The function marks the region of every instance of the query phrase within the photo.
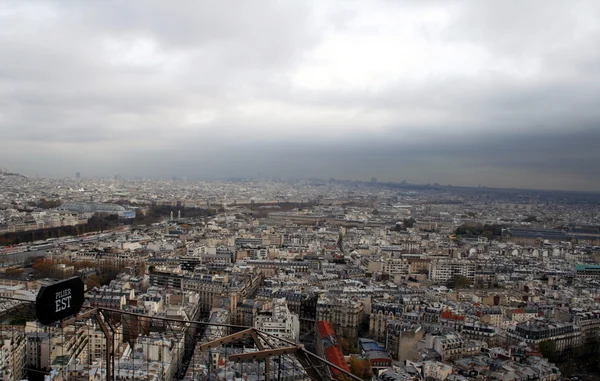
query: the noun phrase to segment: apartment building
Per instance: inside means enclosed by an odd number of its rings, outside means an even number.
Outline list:
[[[134,351],[143,353],[143,361],[150,363],[155,362],[162,365],[161,374],[160,378],[169,381],[173,379],[180,365],[181,365],[185,350],[184,345],[184,335],[166,337],[156,332],[152,332],[147,336],[139,336],[135,344]]]
[[[101,286],[86,293],[86,299],[89,300],[91,306],[96,307],[100,307],[120,310],[129,303],[129,301],[135,298],[135,292],[131,289],[125,289],[108,286]]]
[[[475,278],[475,272],[476,266],[473,261],[454,259],[443,259],[436,261],[432,261],[429,272],[429,278],[434,281],[440,282],[442,283],[452,281],[460,276],[469,279],[472,283]]]
[[[556,350],[558,353],[580,346],[582,341],[582,333],[580,327],[570,322],[559,322],[542,319],[536,319],[521,323],[513,327],[507,328],[507,334],[508,344],[517,344],[524,342],[538,351],[541,342],[548,341],[553,341],[556,346]]]
[[[298,342],[300,331],[300,325],[298,315],[291,313],[287,305],[286,299],[282,298],[275,298],[272,302],[271,308],[259,311],[254,320],[254,327],[259,330],[270,334],[274,336],[286,339],[291,341]]]
[[[383,263],[382,272],[386,274],[392,275],[406,275],[410,273],[410,265],[407,259],[401,258],[387,258]]]
[[[26,347],[27,341],[25,334],[22,332],[14,330],[5,329],[0,334],[0,379],[8,381],[18,381],[23,379],[25,375]]]
[[[400,321],[396,320],[397,321],[388,321],[386,329],[385,347],[386,349],[393,359],[401,361],[409,359],[410,353],[416,346],[418,341],[422,339],[423,335],[423,330],[421,325],[413,323]]]
[[[264,234],[261,236],[262,242],[263,244],[267,246],[275,246],[279,247],[279,246],[283,245],[284,239],[284,238],[283,234],[282,234],[266,233],[268,234]]]
[[[387,334],[387,327],[390,322],[401,320],[403,312],[403,306],[395,303],[377,302],[373,302],[371,306],[371,310],[369,318],[369,336],[374,339],[380,342],[385,342]]]
[[[589,312],[579,312],[574,314],[573,320],[575,325],[579,326],[581,330],[582,340],[582,344],[586,344],[597,343],[600,341],[600,311],[591,311]]]
[[[25,361],[27,366],[40,369],[45,369],[52,363],[57,354],[55,349],[58,341],[58,338],[51,333],[45,332],[31,332],[27,334],[27,341]]]
[[[300,322],[301,330],[305,331],[313,329],[315,318],[316,320],[316,310],[318,299],[317,293],[301,291],[303,292],[291,291],[279,291],[273,296],[279,298],[285,298],[287,302],[288,307],[292,313],[298,315]]]
[[[237,237],[239,238],[235,238],[235,246],[239,248],[239,247],[250,248],[259,248],[264,246],[263,240],[262,238],[246,237]]]
[[[159,286],[180,289],[184,291],[193,291],[199,295],[199,310],[201,314],[206,315],[210,312],[212,308],[228,308],[234,314],[238,303],[257,289],[264,277],[261,269],[253,269],[245,272],[232,274],[195,274],[191,276],[184,276],[179,274],[164,272],[150,274],[150,282],[152,286]]]
[[[308,273],[310,270],[309,263],[302,261],[274,260],[261,259],[251,259],[245,261],[249,265],[255,266],[262,269],[266,274],[274,275],[280,271],[284,271],[290,273]]]
[[[475,340],[482,341],[486,343],[490,346],[496,346],[498,337],[497,331],[494,327],[478,322],[467,322],[462,326],[461,335],[463,338]]]
[[[576,268],[576,275],[578,278],[589,279],[587,278],[594,279],[600,279],[600,265],[577,265]]]
[[[364,306],[362,302],[353,298],[338,297],[336,298],[321,295],[317,303],[316,320],[324,320],[329,322],[335,327],[337,332],[346,337],[351,338],[356,338],[358,333],[358,328],[362,321],[363,311]]]
[[[95,360],[104,359],[106,355],[106,336],[100,328],[99,326],[90,324],[85,329],[89,341],[88,348],[88,363],[91,363]],[[121,353],[119,351],[122,347],[118,345],[123,342],[123,324],[112,324],[112,330],[115,346],[115,353],[117,356]]]
[[[511,321],[520,323],[536,318],[540,316],[538,309],[510,309],[506,311],[506,315]]]
[[[433,343],[432,347],[441,357],[443,361],[447,361],[455,359],[460,357],[463,355],[465,340],[457,333],[449,333],[449,334],[437,336],[433,337]]]

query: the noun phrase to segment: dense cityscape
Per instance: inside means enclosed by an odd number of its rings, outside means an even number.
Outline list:
[[[600,381],[600,50],[600,0],[465,1],[461,0],[255,0],[251,1],[165,0],[3,0],[0,11],[0,381]]]
[[[311,373],[302,361],[292,355],[248,362],[228,360],[257,350],[257,344],[202,346],[249,327],[307,350],[341,369],[328,365],[319,371],[322,379],[348,378],[342,370],[366,380],[558,380],[566,377],[599,378],[600,307],[600,195],[591,193],[457,187],[449,185],[342,181],[334,179],[235,179],[218,182],[131,180],[117,176],[110,178],[33,178],[6,172],[0,174],[0,203],[2,351],[0,365],[3,380],[99,380],[106,376],[106,354],[112,352],[114,379],[177,380],[259,380],[264,378],[290,380],[310,379]],[[43,325],[22,311],[42,286],[79,276],[85,283],[84,310],[104,310],[103,317]],[[102,329],[110,324],[112,346]],[[215,325],[193,326],[196,321]]]

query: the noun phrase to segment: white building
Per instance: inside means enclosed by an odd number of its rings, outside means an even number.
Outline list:
[[[164,337],[157,333],[153,332],[148,336],[142,336],[138,337],[135,349],[136,352],[141,350],[143,354],[143,360],[149,363],[156,363],[160,364],[160,371],[165,380],[172,380],[183,358],[184,352],[184,334],[179,337]]]
[[[439,282],[447,282],[452,280],[459,276],[465,277],[472,281],[475,279],[475,262],[467,260],[461,260],[453,259],[451,260],[441,260],[431,263],[429,275],[430,279]]]
[[[388,258],[383,264],[383,272],[392,275],[406,275],[410,273],[410,266],[407,260],[402,258]]]
[[[275,336],[293,341],[298,343],[299,337],[300,327],[298,315],[291,313],[289,309],[285,298],[277,298],[273,300],[272,309],[260,312],[255,318],[254,327],[259,330],[263,331]]]

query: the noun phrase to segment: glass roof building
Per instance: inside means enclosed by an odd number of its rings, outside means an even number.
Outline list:
[[[66,202],[56,209],[63,210],[72,212],[83,213],[94,213],[117,214],[122,213],[128,211],[123,207],[116,204],[110,204],[90,202]]]

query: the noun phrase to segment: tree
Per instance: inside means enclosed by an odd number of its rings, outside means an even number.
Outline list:
[[[347,338],[343,336],[339,336],[338,339],[338,343],[339,343],[343,353],[346,354],[350,354],[357,353],[358,351],[355,345],[352,344]]]
[[[43,209],[48,209],[55,208],[61,205],[62,205],[62,201],[60,199],[52,200],[48,200],[42,197],[36,205]]]
[[[471,285],[471,281],[469,278],[462,276],[458,276],[453,279],[454,284],[454,287],[457,288],[467,288]]]
[[[145,275],[147,269],[146,264],[147,263],[141,262],[143,263],[139,263],[136,267],[136,275],[141,276]]]
[[[9,268],[5,270],[5,274],[10,277],[18,277],[25,271],[21,268]]]
[[[73,262],[72,265],[74,266],[75,270],[79,270],[89,268],[95,268],[96,266],[96,264],[94,262],[90,261],[76,261],[78,262]]]
[[[552,362],[556,362],[558,360],[557,353],[556,344],[554,341],[550,340],[545,340],[547,341],[542,341],[539,346],[540,350],[540,351],[545,358]]]
[[[92,289],[100,286],[100,280],[98,276],[96,275],[90,275],[85,282],[88,289]]]
[[[350,369],[351,373],[360,378],[364,380],[369,380],[373,377],[373,373],[369,361],[365,359],[361,359],[353,355],[350,359]]]
[[[42,276],[44,277],[48,277],[52,275],[53,273],[54,265],[51,260],[42,257],[35,260],[32,265],[32,268]]]
[[[410,228],[414,227],[414,223],[416,222],[412,217],[410,218],[403,219],[403,223],[406,228]]]

